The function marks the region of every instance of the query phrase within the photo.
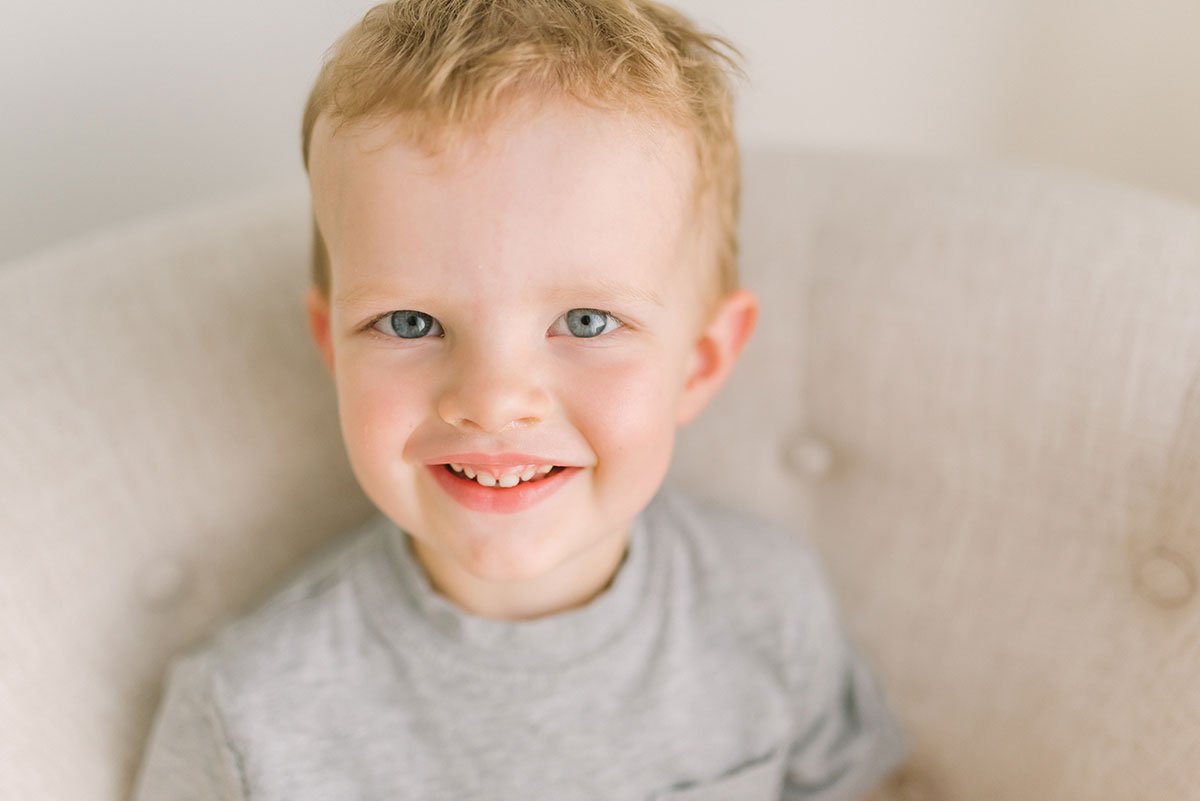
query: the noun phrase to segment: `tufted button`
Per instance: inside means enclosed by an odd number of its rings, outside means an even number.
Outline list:
[[[1138,565],[1134,579],[1137,592],[1147,600],[1162,608],[1174,608],[1184,605],[1192,598],[1196,590],[1196,578],[1194,569],[1187,558],[1167,548],[1160,546],[1149,553]]]
[[[786,462],[791,469],[799,474],[813,478],[825,477],[831,472],[833,465],[833,452],[828,443],[810,432],[801,432],[793,437],[786,445],[784,456]]]
[[[160,556],[147,563],[141,570],[138,581],[141,596],[147,604],[157,607],[167,606],[178,600],[185,592],[188,581],[188,572],[183,563],[177,556]]]

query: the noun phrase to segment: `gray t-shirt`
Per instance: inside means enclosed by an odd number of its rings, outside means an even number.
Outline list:
[[[401,530],[381,514],[311,563],[260,606],[173,662],[135,788],[134,801],[249,799],[256,801],[376,801],[421,800],[758,801],[859,801],[897,767],[908,753],[906,738],[863,657],[848,639],[826,576],[811,545],[786,528],[665,486],[635,520],[624,560],[609,587],[583,607],[530,621],[502,621],[470,615],[433,590]]]

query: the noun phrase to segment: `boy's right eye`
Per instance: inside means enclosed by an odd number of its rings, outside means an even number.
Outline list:
[[[444,334],[439,323],[431,316],[422,312],[411,310],[402,310],[389,313],[380,318],[372,327],[386,335],[407,339],[416,339],[423,338],[431,334],[440,336]]]

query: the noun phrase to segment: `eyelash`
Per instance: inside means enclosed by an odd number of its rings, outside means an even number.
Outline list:
[[[406,338],[382,333],[376,327],[377,323],[402,310],[396,309],[381,314],[368,321],[360,330],[369,334],[391,340],[404,341],[417,341],[432,337]],[[590,311],[598,311],[604,314],[606,318],[610,318],[617,323],[616,327],[591,337],[573,337],[568,334],[568,338],[582,340],[596,340],[607,337],[624,328],[628,325],[625,321],[608,311],[600,309],[586,309]],[[584,307],[576,307],[569,310],[555,320],[555,324],[572,311],[579,309],[584,309]],[[440,321],[435,317],[429,315],[440,327]],[[444,329],[443,333],[435,338],[444,338]]]

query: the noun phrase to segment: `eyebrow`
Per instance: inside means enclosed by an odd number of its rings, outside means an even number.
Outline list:
[[[563,300],[580,296],[601,296],[627,302],[646,303],[662,307],[664,303],[658,293],[650,289],[626,283],[610,278],[601,278],[587,284],[579,285],[564,285],[552,287],[543,294],[547,300]],[[335,295],[335,303],[340,306],[351,306],[362,303],[376,303],[385,304],[398,296],[404,296],[403,291],[392,291],[369,284],[360,285]],[[406,297],[404,302],[428,306],[428,301]]]
[[[615,298],[619,300],[646,303],[663,307],[663,302],[659,295],[651,289],[629,284],[610,278],[601,278],[589,284],[577,286],[561,286],[552,288],[546,292],[546,298],[551,299],[563,299],[579,295],[596,295]]]
[[[377,302],[385,302],[396,294],[387,291],[370,284],[365,284],[337,293],[334,297],[334,304],[338,306],[352,306],[360,304],[373,304]]]

